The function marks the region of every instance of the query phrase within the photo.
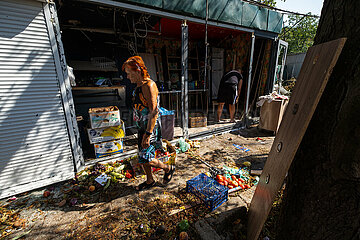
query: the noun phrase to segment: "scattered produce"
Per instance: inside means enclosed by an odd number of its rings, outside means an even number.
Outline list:
[[[66,203],[67,202],[66,199],[63,199],[62,201],[58,203],[59,208],[60,207],[63,207]]]
[[[51,193],[49,192],[51,191],[45,190],[43,194],[43,196],[47,198],[48,197],[49,197]]]
[[[179,240],[188,240],[189,238],[188,234],[186,233],[188,232],[181,232],[179,235]]]

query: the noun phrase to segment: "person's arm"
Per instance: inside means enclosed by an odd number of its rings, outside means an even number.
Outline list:
[[[244,79],[240,78],[239,79],[237,87],[238,97],[237,95],[236,103],[238,103],[241,91],[242,84],[243,80]]]
[[[149,82],[143,85],[142,87],[142,91],[144,95],[145,100],[147,101],[149,110],[148,117],[148,122],[146,130],[147,132],[152,133],[154,129],[158,115],[159,111],[157,107],[158,89],[156,85],[153,81],[149,81]],[[144,134],[142,141],[142,147],[145,148],[149,146],[150,144],[150,135],[146,134]]]
[[[240,96],[241,89],[243,81],[242,77],[241,79],[240,77],[238,84],[238,96]]]

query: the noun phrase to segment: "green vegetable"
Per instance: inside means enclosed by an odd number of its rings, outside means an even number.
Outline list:
[[[126,177],[122,174],[114,172],[111,172],[110,174],[115,177],[119,179],[119,178],[123,178]]]
[[[121,165],[118,167],[114,168],[114,170],[113,171],[117,173],[121,173],[121,171],[125,169],[125,165]]]
[[[117,181],[117,178],[116,177],[112,175],[111,177],[111,181],[114,183],[118,182]]]
[[[110,181],[111,183],[110,179],[109,179],[106,184],[104,188],[105,189],[107,189],[110,185]]]
[[[185,219],[178,223],[178,228],[180,232],[187,231],[189,229],[189,225],[188,220]]]
[[[78,175],[78,179],[79,181],[83,181],[86,180],[87,176],[88,178],[88,172],[86,171],[82,171],[81,174]]]

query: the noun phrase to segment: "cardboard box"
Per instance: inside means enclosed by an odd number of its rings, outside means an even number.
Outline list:
[[[260,111],[260,115],[259,128],[271,131],[273,131],[276,133],[280,125],[282,118],[287,106],[288,102],[288,100],[275,100],[269,103],[266,100],[264,103],[261,107]]]
[[[124,138],[125,136],[125,130],[124,123],[125,122],[121,121],[121,124],[122,125],[105,128],[91,129],[87,129],[88,134],[89,138],[91,144],[103,142],[110,141],[117,139]]]
[[[123,151],[123,143],[121,139],[119,140],[112,141],[99,143],[94,144],[95,154],[97,159],[98,158],[103,157],[111,155],[118,153],[122,153]]]
[[[121,125],[120,114],[118,107],[114,106],[111,106],[107,107],[95,108],[91,108],[90,107],[89,112],[91,127],[92,129],[108,127]]]

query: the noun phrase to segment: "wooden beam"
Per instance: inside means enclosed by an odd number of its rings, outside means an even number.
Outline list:
[[[107,28],[97,28],[83,27],[68,25],[62,25],[63,29],[68,29],[82,31],[93,32],[107,34],[115,34],[115,31],[113,29]]]
[[[337,40],[332,41],[309,48],[285,114],[265,165],[249,209],[248,229],[247,240],[257,240],[260,233],[270,211],[274,200],[283,182],[315,110],[333,69],[341,52],[346,40],[345,37]]]
[[[72,87],[72,90],[105,90],[103,89],[107,90],[111,90],[122,89],[126,87],[124,86],[114,86],[110,87]]]

